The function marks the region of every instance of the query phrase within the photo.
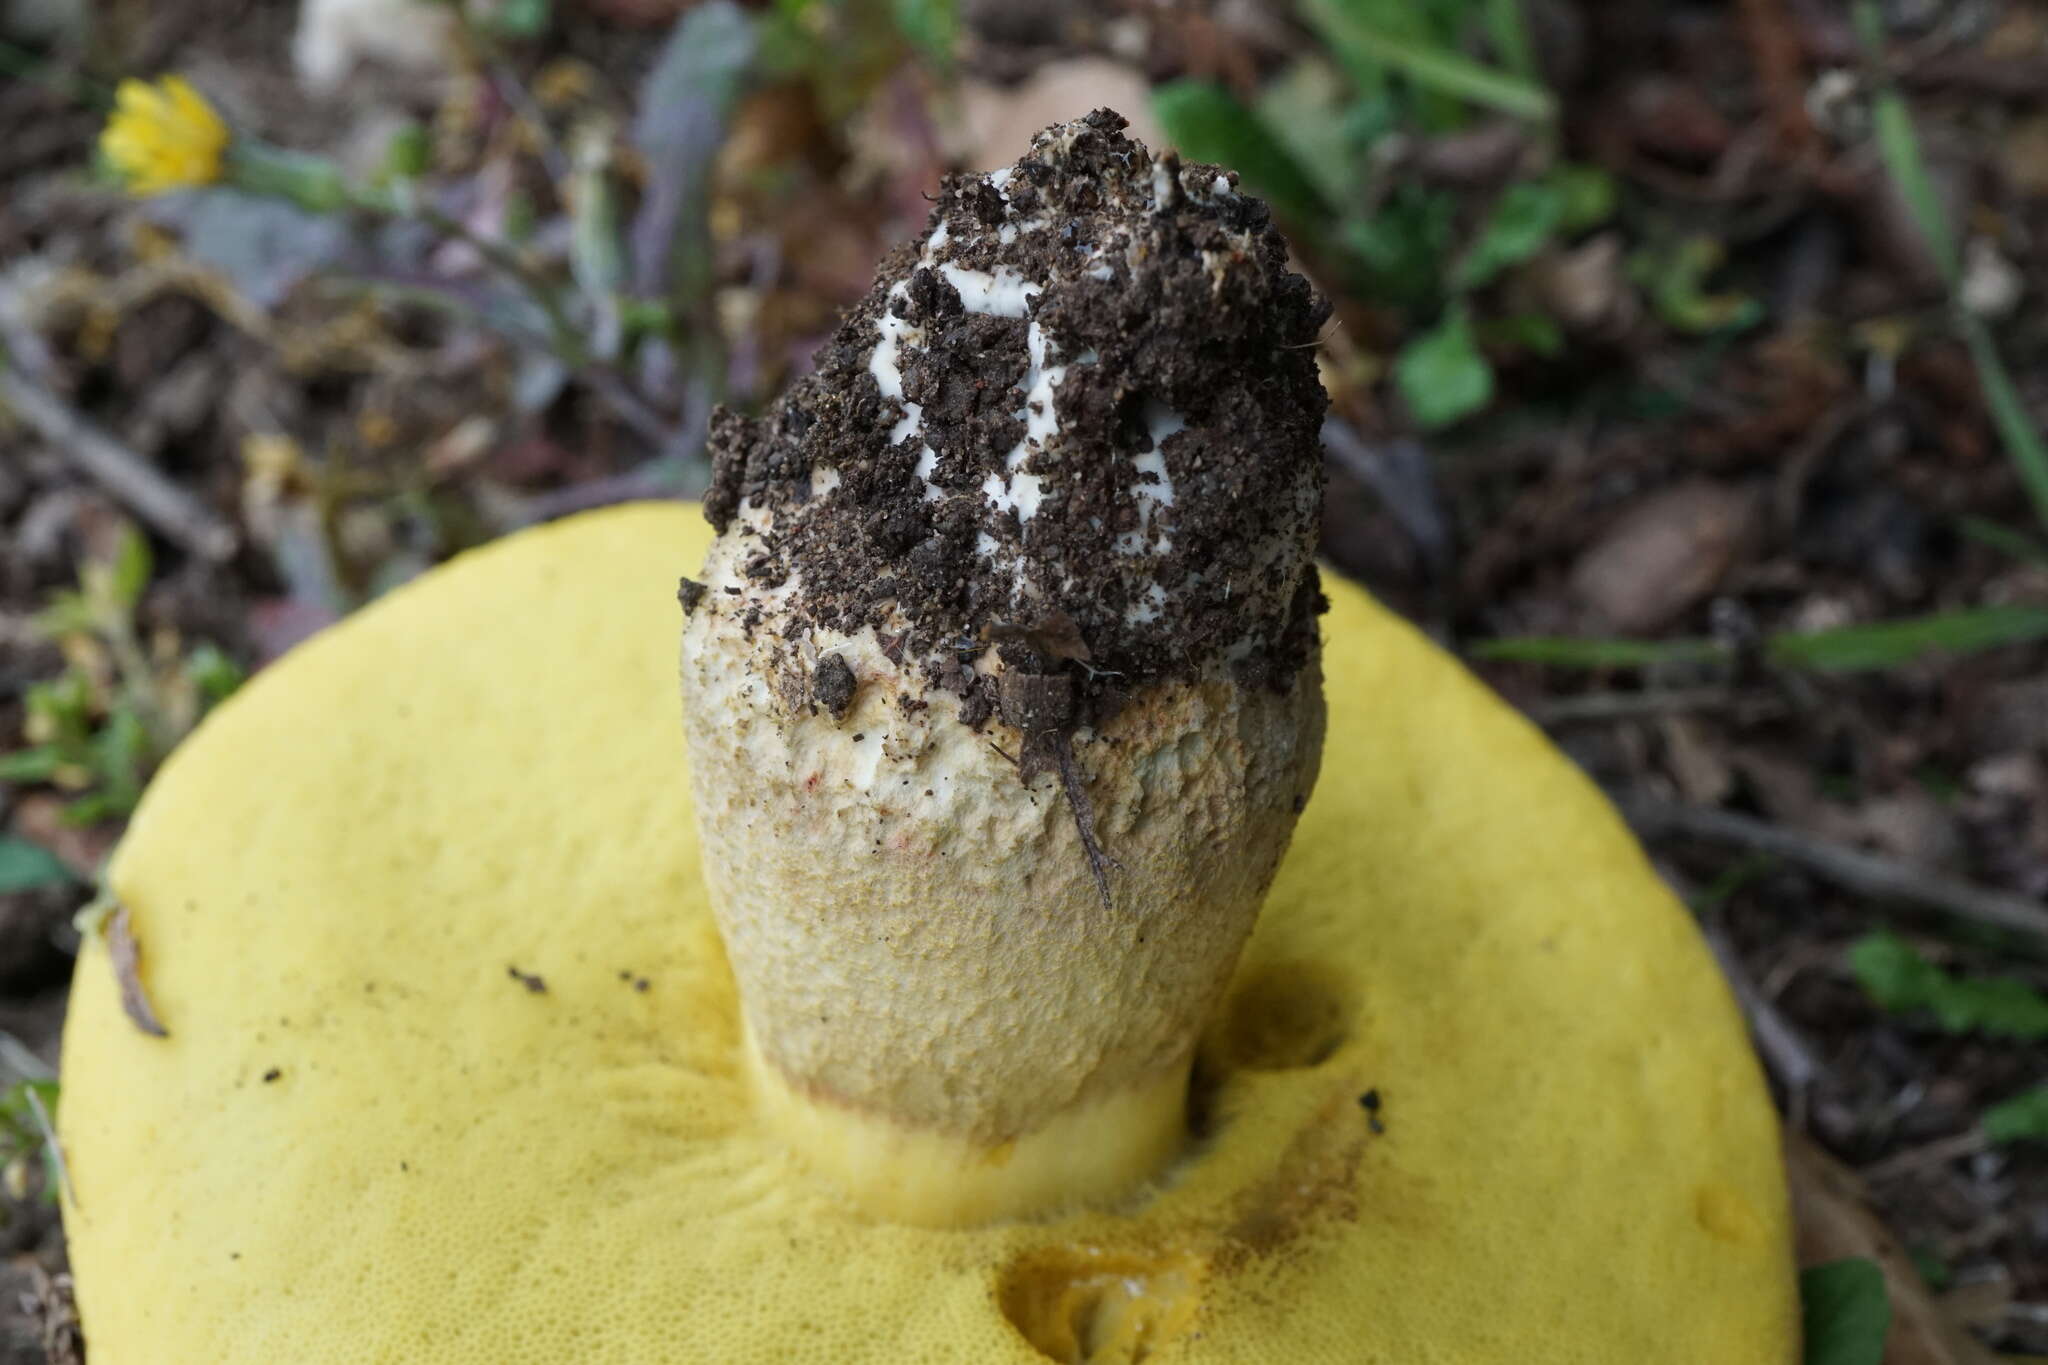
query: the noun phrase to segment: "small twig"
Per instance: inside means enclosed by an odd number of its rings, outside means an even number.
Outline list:
[[[1982,1131],[1973,1130],[1939,1139],[1901,1152],[1861,1170],[1859,1174],[1867,1183],[1877,1184],[1916,1173],[1928,1167],[1941,1165],[1984,1149],[1988,1144]]]
[[[1568,723],[1652,717],[1681,712],[1731,709],[1739,698],[1721,687],[1624,692],[1600,692],[1540,700],[1525,707],[1525,714],[1539,725],[1548,728]]]
[[[46,1143],[65,1198],[73,1209],[82,1208],[70,1178],[66,1159],[53,1121],[36,1089],[32,1086],[24,1089],[23,1093]]]
[[[1323,447],[1329,458],[1376,495],[1419,551],[1432,571],[1440,575],[1448,571],[1451,552],[1451,534],[1435,481],[1434,466],[1419,443],[1409,440],[1374,446],[1340,418],[1326,418],[1321,433]]]
[[[76,467],[169,540],[206,561],[221,562],[235,554],[239,539],[234,528],[111,436],[68,407],[48,390],[0,362],[0,400]]]
[[[1801,97],[1805,86],[1801,46],[1793,21],[1782,0],[1740,0],[1738,8],[1742,33],[1749,48],[1763,98],[1770,107],[1781,138],[1796,154],[1808,150],[1814,141],[1815,129]]]
[[[1725,930],[1711,923],[1702,930],[1749,1023],[1759,1053],[1786,1091],[1794,1127],[1803,1129],[1810,1089],[1825,1071],[1809,1043],[1773,1004],[1747,972]]]
[[[1643,835],[1675,834],[1757,850],[1791,861],[1857,895],[1914,903],[1969,920],[2048,939],[2048,906],[2021,896],[1991,890],[1929,872],[1905,862],[1832,843],[1798,831],[1729,812],[1692,807],[1632,795],[1619,802],[1628,820]]]
[[[410,205],[405,212],[449,238],[464,244],[519,285],[546,315],[556,355],[573,369],[582,369],[588,363],[580,339],[551,282],[531,267],[516,249],[501,241],[472,229],[468,224],[428,203],[420,202]]]
[[[1806,486],[1817,467],[1854,423],[1869,414],[1871,404],[1859,399],[1853,399],[1835,405],[1814,425],[1781,463],[1772,492],[1772,511],[1780,534],[1789,537],[1795,533]]]
[[[676,498],[683,495],[683,463],[664,457],[657,457],[623,473],[589,481],[534,496],[517,508],[517,518],[520,525],[534,525],[587,511],[628,502]]]
[[[558,185],[567,180],[570,173],[570,162],[538,102],[515,71],[495,50],[487,55],[485,63],[487,76],[495,91],[534,134],[537,152],[550,178]]]
[[[1096,836],[1092,808],[1080,780],[1068,737],[1056,730],[1052,742],[1060,778],[1094,879],[1105,911],[1114,909],[1108,878],[1108,868],[1116,864],[1103,851]]]

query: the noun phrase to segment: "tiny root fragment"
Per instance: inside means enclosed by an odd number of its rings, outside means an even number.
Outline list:
[[[137,1028],[147,1035],[160,1038],[169,1036],[167,1028],[161,1023],[141,981],[139,969],[139,947],[133,933],[128,908],[121,906],[106,923],[106,937],[124,1011]]]
[[[1095,833],[1093,812],[1073,758],[1071,745],[1066,735],[1054,732],[1053,747],[1060,778],[1104,909],[1112,912],[1114,908],[1108,877],[1108,868],[1119,865],[1103,851]]]

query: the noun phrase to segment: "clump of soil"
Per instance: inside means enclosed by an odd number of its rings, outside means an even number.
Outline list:
[[[1312,345],[1329,309],[1296,274],[1261,202],[1237,192],[1233,173],[1152,156],[1108,109],[1045,131],[1014,169],[947,180],[923,241],[896,249],[808,375],[759,420],[721,411],[714,420],[708,517],[723,534],[750,540],[739,560],[754,588],[794,582],[775,608],[783,636],[874,628],[935,684],[980,702],[961,709],[977,725],[998,699],[971,662],[993,645],[1009,671],[1062,678],[1059,731],[1087,722],[1122,689],[1230,668],[1242,682],[1288,687],[1313,650],[1319,593],[1312,561],[1323,489],[1318,435],[1325,405]]]

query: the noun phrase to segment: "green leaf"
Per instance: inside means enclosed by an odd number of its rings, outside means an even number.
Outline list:
[[[686,11],[671,30],[657,61],[642,83],[631,140],[646,165],[642,199],[628,234],[632,290],[640,298],[670,298],[684,314],[693,312],[709,294],[714,267],[710,225],[711,182],[718,152],[725,143],[729,120],[752,73],[760,48],[760,33],[754,18],[729,0],[709,0]]]
[[[960,24],[956,0],[892,0],[892,15],[898,31],[925,59],[942,68],[950,67],[956,53]]]
[[[114,601],[125,611],[131,611],[139,601],[148,584],[152,571],[152,556],[147,539],[131,525],[123,527],[112,561],[110,585]]]
[[[1506,269],[1534,257],[1552,237],[1562,221],[1565,207],[1563,196],[1550,185],[1526,181],[1512,186],[1498,198],[1473,244],[1451,273],[1453,288],[1471,291],[1488,283]]]
[[[1532,83],[1540,83],[1540,69],[1521,0],[1484,0],[1484,13],[1487,35],[1497,57],[1514,75]]]
[[[541,35],[549,24],[551,9],[550,0],[501,0],[488,11],[490,28],[502,36],[514,38],[531,38]]]
[[[1564,164],[1555,168],[1545,180],[1563,200],[1560,228],[1566,232],[1579,232],[1605,222],[1615,211],[1620,195],[1614,175],[1601,167],[1581,164]]]
[[[38,633],[52,640],[68,635],[93,633],[98,623],[98,618],[91,604],[83,593],[67,590],[60,590],[52,594],[49,601],[31,620]]]
[[[1238,171],[1247,187],[1268,200],[1279,215],[1301,229],[1318,230],[1329,217],[1329,208],[1318,189],[1262,120],[1219,85],[1183,78],[1155,88],[1151,97],[1154,111],[1175,147],[1192,159],[1217,163]]]
[[[1720,266],[1725,253],[1722,244],[1710,237],[1694,236],[1664,247],[1638,252],[1629,263],[1631,279],[1648,292],[1653,309],[1664,323],[1681,332],[1702,333],[1747,328],[1763,318],[1763,307],[1752,298],[1732,293],[1708,293],[1707,279]]]
[[[381,174],[386,179],[410,180],[425,174],[432,164],[432,139],[429,130],[417,120],[409,120],[394,132],[386,147]]]
[[[1532,636],[1500,638],[1472,643],[1466,652],[1473,658],[1512,662],[1524,662],[1584,669],[1651,666],[1682,662],[1696,662],[1723,658],[1729,651],[1721,642],[1707,639],[1641,640]]]
[[[1397,188],[1371,218],[1349,220],[1343,228],[1342,243],[1366,269],[1370,293],[1419,310],[1440,301],[1445,258],[1450,250],[1457,207],[1455,199],[1446,192],[1413,185]]]
[[[1988,1109],[1982,1117],[1981,1125],[1986,1137],[1993,1143],[2005,1143],[2023,1140],[2048,1140],[2048,1083],[2022,1092]]]
[[[1907,1253],[1917,1272],[1928,1287],[1938,1293],[1943,1292],[1951,1286],[1954,1280],[1954,1271],[1937,1250],[1926,1246],[1914,1246],[1907,1249]]]
[[[1355,129],[1348,121],[1349,114],[1362,112],[1369,119],[1375,111],[1348,104],[1342,76],[1334,66],[1317,56],[1308,56],[1294,62],[1260,90],[1254,106],[1258,119],[1285,147],[1291,158],[1329,203],[1345,203],[1360,196],[1363,160],[1356,152],[1376,141],[1379,133],[1369,128]]]
[[[1881,1365],[1892,1314],[1881,1269],[1871,1260],[1856,1258],[1810,1267],[1801,1273],[1805,1348],[1803,1365]]]
[[[8,836],[0,836],[0,895],[69,884],[75,880],[68,868],[54,854],[34,843]]]
[[[2048,638],[2048,608],[2000,605],[1807,633],[1783,633],[1770,638],[1767,651],[1776,662],[1829,673],[1891,669],[1931,653],[1963,654]]]
[[[0,755],[0,782],[29,783],[46,783],[63,764],[62,754],[53,746],[44,745]]]
[[[192,650],[184,662],[184,671],[198,692],[204,706],[209,708],[224,700],[236,690],[245,679],[244,671],[213,644],[201,644]]]
[[[1395,361],[1395,383],[1418,425],[1426,429],[1442,428],[1484,408],[1494,395],[1494,378],[1491,366],[1476,345],[1469,312],[1462,305],[1448,310],[1436,327],[1407,343]]]
[[[1533,122],[1550,122],[1556,118],[1557,104],[1548,90],[1530,80],[1496,71],[1470,60],[1452,48],[1397,34],[1372,22],[1347,0],[1303,0],[1302,12],[1347,65],[1354,70],[1379,64],[1399,71],[1418,86]]]
[[[1954,1033],[1976,1032],[1992,1037],[2034,1042],[2048,1037],[2048,998],[2017,978],[1959,979],[1931,962],[1893,932],[1881,931],[1864,936],[1849,949],[1849,964],[1868,995],[1883,1008],[1896,1014],[1923,1009],[1931,1012],[1944,1030]]]
[[[1524,312],[1490,320],[1479,325],[1480,337],[1486,344],[1517,347],[1545,358],[1553,358],[1564,352],[1565,340],[1562,330],[1554,320],[1542,313]]]

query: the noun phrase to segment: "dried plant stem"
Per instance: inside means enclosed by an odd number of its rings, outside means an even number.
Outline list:
[[[1757,850],[1793,862],[1857,895],[1908,902],[1974,921],[2048,940],[2048,907],[2027,898],[1987,889],[1927,871],[1904,862],[1836,844],[1790,829],[1729,812],[1692,807],[1638,796],[1621,800],[1626,818],[1645,836],[1673,834]]]
[[[239,541],[233,527],[114,438],[71,409],[48,390],[0,362],[0,401],[73,465],[167,539],[203,559],[217,563],[232,557]]]

